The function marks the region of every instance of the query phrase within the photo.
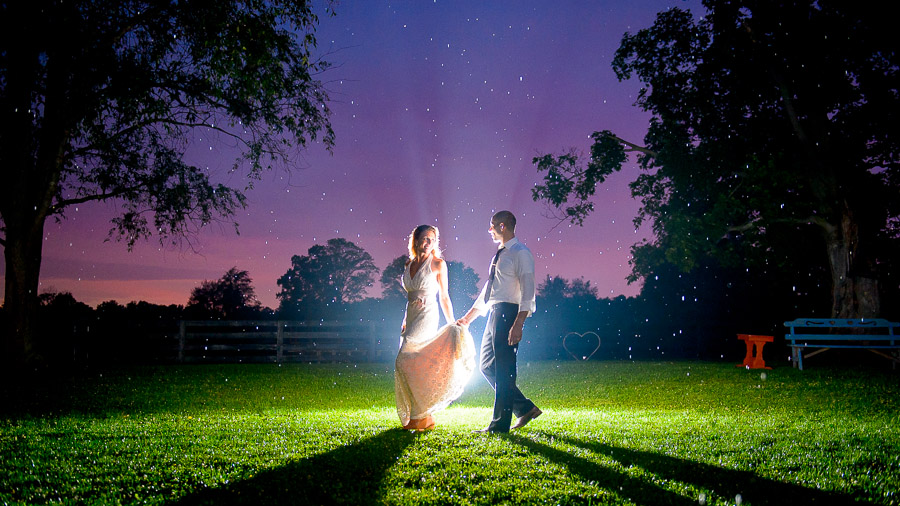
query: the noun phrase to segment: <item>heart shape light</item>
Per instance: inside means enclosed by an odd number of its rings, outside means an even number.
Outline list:
[[[562,344],[567,353],[577,360],[588,360],[598,351],[601,345],[601,341],[599,335],[591,331],[583,333],[570,332],[564,336]],[[578,339],[582,339],[579,342],[587,343],[591,336],[596,340],[596,345],[589,355],[582,355],[580,358],[570,350],[566,342],[571,338],[573,339],[573,344]],[[589,349],[590,345],[586,345],[585,350]]]

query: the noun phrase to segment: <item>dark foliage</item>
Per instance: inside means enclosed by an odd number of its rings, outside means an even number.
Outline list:
[[[534,197],[561,211],[560,218],[578,224],[593,210],[592,197],[608,175],[620,169],[628,153],[635,152],[643,172],[631,185],[633,194],[643,202],[635,223],[651,222],[655,237],[633,247],[632,280],[645,279],[671,264],[686,273],[717,261],[721,268],[746,267],[791,277],[799,265],[801,275],[826,269],[832,280],[831,315],[841,317],[874,317],[887,308],[879,299],[894,289],[890,267],[898,238],[900,149],[894,131],[900,109],[900,52],[888,20],[878,11],[834,1],[802,2],[707,0],[705,17],[700,19],[678,7],[659,13],[653,26],[624,36],[611,65],[620,79],[638,78],[643,85],[635,104],[652,115],[643,147],[622,139],[609,131],[594,132],[590,156],[583,162],[574,154],[536,156],[534,162],[545,181],[534,188]],[[805,241],[817,246],[819,252],[810,256]]]
[[[277,295],[280,302],[278,313],[281,318],[296,320],[311,318],[329,318],[343,311],[346,304],[362,300],[379,270],[375,265],[371,255],[362,248],[343,238],[329,239],[325,245],[315,245],[309,248],[307,256],[294,255],[291,260],[291,267],[277,282],[281,290]]]
[[[406,292],[402,284],[402,277],[409,258],[406,254],[394,259],[381,273],[380,281],[382,288],[382,298],[392,300],[397,299],[405,302],[406,298]]]
[[[831,290],[825,270],[799,272],[787,283],[777,269],[724,267],[711,260],[686,273],[671,265],[658,270],[645,281],[640,297],[600,298],[598,287],[582,278],[547,277],[538,285],[537,312],[526,321],[524,344],[518,353],[523,360],[647,360],[692,359],[740,361],[744,352],[743,343],[736,339],[737,334],[776,335],[776,341],[765,349],[768,363],[783,366],[789,354],[784,345],[782,323],[798,314],[820,317]],[[174,361],[180,319],[196,319],[197,313],[187,308],[132,302],[124,306],[114,301],[103,302],[94,310],[65,293],[42,295],[41,317],[44,352],[58,363],[90,366],[112,363]],[[383,345],[392,346],[398,341],[407,299],[395,296],[369,297],[320,306],[325,310],[300,314],[302,320],[371,323]],[[459,262],[449,262],[450,289],[457,317],[471,306],[479,286],[474,270]],[[220,281],[225,288],[235,282],[243,295],[251,285],[246,271],[231,269]],[[485,321],[481,317],[469,328],[479,345]],[[275,317],[255,309],[260,320]],[[361,259],[364,251],[353,249]]]
[[[3,358],[13,367],[40,363],[39,344],[35,340],[43,227],[47,217],[61,217],[68,207],[92,201],[112,201],[121,212],[112,222],[111,236],[131,245],[153,234],[176,243],[213,220],[235,221],[235,212],[245,205],[244,188],[218,183],[207,168],[192,165],[183,157],[195,132],[219,136],[237,147],[233,169],[249,177],[248,185],[274,164],[286,166],[295,150],[319,139],[329,148],[333,143],[326,92],[316,76],[329,66],[315,58],[317,16],[306,1],[243,2],[234,0],[207,2],[160,1],[154,2],[69,0],[57,2],[0,2],[0,162],[4,183],[0,188],[0,245],[4,246],[7,326],[3,332]]]
[[[263,318],[267,312],[257,298],[248,271],[233,267],[217,280],[205,280],[197,287],[193,289],[185,311],[185,319],[191,319],[251,320]]]

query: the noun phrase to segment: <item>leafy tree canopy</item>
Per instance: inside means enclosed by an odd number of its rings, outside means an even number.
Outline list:
[[[548,275],[538,286],[537,291],[541,298],[548,302],[555,303],[568,299],[582,302],[585,301],[595,301],[599,299],[598,288],[582,277],[573,279],[571,281],[559,276],[552,276]]]
[[[240,149],[232,169],[245,171],[251,182],[276,163],[288,163],[293,149],[320,139],[328,148],[334,144],[325,89],[316,77],[329,66],[315,57],[317,16],[307,1],[198,1],[69,0],[54,2],[3,2],[0,7],[0,159],[4,183],[0,188],[0,239],[6,258],[6,307],[11,325],[4,334],[4,351],[16,363],[31,361],[44,223],[48,216],[60,216],[71,206],[95,200],[114,200],[122,212],[113,220],[111,234],[130,245],[153,234],[176,241],[201,225],[220,218],[231,219],[246,201],[241,189],[212,181],[206,169],[188,163],[184,156],[193,132],[207,133],[211,130]]]
[[[479,292],[479,276],[473,268],[467,266],[463,263],[458,261],[448,261],[448,290],[455,309],[462,315],[473,303]]]
[[[409,260],[408,255],[401,255],[393,260],[381,273],[380,282],[383,290],[381,295],[386,299],[406,299],[406,292],[402,284],[402,278],[406,264]]]
[[[372,285],[379,270],[375,265],[372,256],[362,248],[343,238],[329,239],[326,245],[315,245],[309,248],[307,255],[294,255],[291,260],[291,267],[277,282],[281,289],[277,296],[280,302],[280,311],[289,315],[293,314],[304,305],[319,306],[330,305],[337,306],[362,300],[368,287]]]
[[[257,297],[248,271],[232,267],[219,280],[206,280],[192,290],[185,312],[192,317],[230,319],[251,319],[259,316],[262,306]]]
[[[883,13],[838,1],[790,2],[707,0],[707,16],[700,19],[678,8],[659,13],[652,27],[624,36],[611,66],[621,80],[637,77],[643,85],[636,104],[652,115],[643,147],[620,138],[610,131],[594,132],[590,156],[585,164],[574,154],[540,156],[533,160],[545,181],[534,188],[533,196],[561,210],[563,218],[579,224],[592,211],[595,188],[611,173],[620,169],[628,153],[637,153],[642,173],[631,185],[632,194],[643,202],[635,223],[651,222],[654,239],[634,246],[631,281],[648,275],[661,265],[672,264],[685,271],[695,268],[703,257],[714,257],[725,265],[756,265],[791,273],[799,262],[807,272],[827,263],[832,280],[832,314],[845,317],[871,316],[880,312],[877,281],[886,274],[878,269],[887,261],[885,244],[897,239],[900,146],[893,132],[900,113],[900,65],[896,39]],[[819,243],[819,257],[801,256],[796,245],[808,237]]]

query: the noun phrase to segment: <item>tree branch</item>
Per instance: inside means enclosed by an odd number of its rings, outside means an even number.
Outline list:
[[[755,227],[756,227],[756,223],[762,218],[757,217],[757,218],[751,220],[747,222],[740,225],[735,225],[727,227],[726,230],[727,233],[736,232],[745,232]]]
[[[122,137],[142,128],[148,127],[154,125],[165,125],[188,128],[198,128],[205,127],[227,136],[245,145],[249,144],[244,138],[239,135],[209,123],[186,122],[167,118],[151,118],[146,120],[132,125],[126,128],[113,133],[108,137],[111,139]],[[87,144],[73,151],[74,155],[81,157],[89,155],[96,144]]]
[[[819,216],[814,215],[807,218],[787,218],[770,220],[771,223],[776,223],[800,225],[807,225],[812,224],[821,228],[828,232],[832,232],[836,227],[825,219]],[[733,225],[726,228],[726,232],[745,232],[757,226],[762,217],[757,217],[739,225]]]
[[[90,195],[78,198],[60,200],[55,204],[50,207],[50,213],[52,214],[57,212],[68,206],[87,202],[104,200],[117,197],[126,193],[138,190],[143,187],[141,185],[118,189],[112,192]]]
[[[610,134],[601,134],[612,139],[626,146],[625,153],[635,152],[639,152],[647,155],[653,158],[657,158],[659,157],[657,152],[645,147],[637,145],[633,143],[627,141],[613,134],[609,133]]]

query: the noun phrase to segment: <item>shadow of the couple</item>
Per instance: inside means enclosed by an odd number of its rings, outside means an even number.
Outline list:
[[[741,495],[741,502],[756,506],[798,504],[843,505],[866,503],[861,499],[845,494],[825,491],[761,477],[749,471],[732,470],[698,462],[654,453],[613,446],[604,443],[563,436],[551,432],[535,431],[541,437],[563,442],[615,460],[625,467],[639,467],[660,478],[677,481],[696,486],[720,497],[733,500],[737,495]],[[535,440],[523,436],[509,435],[508,440],[524,447],[530,451],[567,467],[572,474],[596,483],[598,487],[612,491],[637,504],[655,505],[662,504],[697,506],[699,498],[689,498],[663,488],[644,478],[637,478]]]
[[[275,469],[263,471],[252,477],[214,489],[206,489],[184,497],[174,504],[185,505],[213,504],[217,505],[272,504],[286,505],[297,504],[370,504],[376,501],[384,474],[394,464],[405,448],[415,440],[415,435],[399,428],[390,429],[356,443],[286,464]]]
[[[712,465],[656,453],[613,446],[600,442],[560,435],[552,432],[534,431],[539,440],[513,434],[503,435],[504,439],[552,462],[565,466],[574,477],[591,482],[635,504],[656,505],[697,506],[698,498],[685,496],[654,483],[654,478],[632,475],[610,466],[600,464],[575,452],[570,452],[540,441],[552,439],[616,461],[624,467],[638,467],[660,479],[676,481],[705,490],[712,496],[732,500],[740,493],[743,503],[754,505],[817,504],[828,505],[863,504],[863,498],[840,493],[829,492],[761,477],[749,471],[732,470]],[[205,489],[182,498],[174,504],[185,505],[215,504],[220,505],[267,504],[371,504],[377,502],[384,477],[407,447],[415,441],[416,435],[396,427],[361,441],[259,473],[255,476],[213,489]]]

